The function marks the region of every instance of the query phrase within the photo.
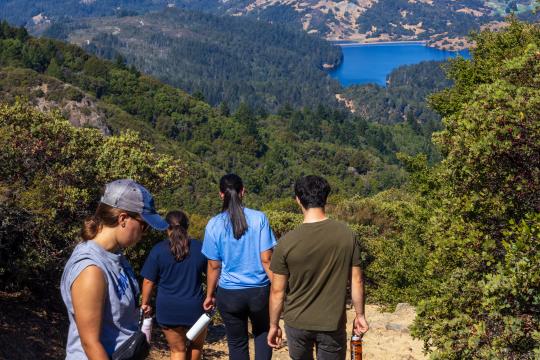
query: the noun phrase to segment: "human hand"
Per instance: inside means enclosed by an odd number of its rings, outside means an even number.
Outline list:
[[[277,348],[281,347],[282,343],[282,332],[281,327],[273,325],[275,326],[270,326],[270,328],[268,332],[267,341],[268,345],[273,348],[277,349]]]
[[[143,304],[145,305],[141,305],[141,309],[143,310],[145,316],[148,317],[152,315],[152,310],[153,310],[151,306],[147,304]]]
[[[353,330],[355,334],[359,336],[364,334],[365,333],[369,330],[369,325],[366,319],[365,320],[365,315],[357,315],[354,320],[354,328]]]
[[[209,297],[207,296],[203,303],[203,308],[206,312],[215,308],[215,297],[211,296]]]

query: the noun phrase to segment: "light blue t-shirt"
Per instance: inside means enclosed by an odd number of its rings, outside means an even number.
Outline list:
[[[276,239],[271,229],[267,218],[264,213],[244,207],[244,212],[248,226],[247,230],[240,239],[235,239],[229,216],[226,212],[218,214],[209,221],[206,227],[202,251],[208,259],[220,261],[222,265],[221,274],[219,281],[219,286],[226,289],[241,289],[265,286],[269,284],[269,280],[263,267],[260,257],[261,252],[271,249],[276,245]]]

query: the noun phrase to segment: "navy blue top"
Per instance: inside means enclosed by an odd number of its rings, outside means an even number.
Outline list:
[[[169,240],[164,240],[155,245],[150,252],[141,271],[143,277],[157,284],[156,317],[159,324],[171,326],[184,326],[188,327],[194,324],[203,313],[202,305],[204,298],[202,287],[202,274],[206,272],[207,264],[207,258],[201,253],[202,243],[196,240],[190,240],[189,255],[181,261],[176,261],[170,249]]]

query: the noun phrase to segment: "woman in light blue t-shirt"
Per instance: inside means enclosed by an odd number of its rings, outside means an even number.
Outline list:
[[[233,360],[249,360],[248,339],[248,317],[251,322],[253,335],[255,339],[255,360],[271,359],[272,351],[266,340],[269,328],[269,316],[268,305],[271,273],[269,269],[273,248],[277,242],[270,228],[268,220],[264,213],[243,207],[242,200],[244,189],[241,178],[233,173],[222,177],[220,181],[220,196],[223,201],[222,212],[211,219],[206,227],[202,251],[208,259],[207,292],[203,307],[208,311],[216,305],[225,324],[229,351],[229,358]]]

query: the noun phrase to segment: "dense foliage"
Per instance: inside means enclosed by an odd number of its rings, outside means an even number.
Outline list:
[[[540,227],[540,86],[537,75],[540,70],[540,28],[514,21],[508,29],[499,33],[483,32],[476,39],[477,45],[471,62],[460,60],[454,62],[450,72],[456,85],[433,98],[434,106],[444,117],[445,130],[435,137],[445,157],[434,176],[440,180],[432,196],[441,200],[432,210],[433,214],[427,226],[430,253],[427,262],[425,287],[427,299],[421,302],[414,334],[423,339],[427,349],[433,350],[433,358],[455,359],[472,358],[530,359],[540,357],[540,280],[538,231]]]
[[[0,279],[4,287],[33,284],[37,286],[47,284],[49,280],[56,280],[65,258],[77,241],[82,219],[91,214],[99,197],[100,187],[95,184],[103,184],[114,179],[127,177],[143,183],[154,193],[168,187],[178,187],[185,171],[180,163],[169,156],[155,153],[152,146],[143,140],[134,132],[128,132],[117,136],[105,137],[96,129],[76,128],[57,114],[44,114],[17,102],[14,106],[0,105],[0,198]]]
[[[323,64],[336,65],[342,60],[340,48],[301,31],[241,17],[220,16],[175,9],[169,9],[163,12],[148,14],[142,17],[102,18],[74,23],[64,22],[49,29],[44,35],[62,38],[68,36],[84,45],[85,49],[102,57],[113,60],[119,55],[123,56],[130,65],[167,83],[192,93],[201,92],[205,100],[214,106],[224,101],[234,110],[242,101],[253,107],[274,111],[282,104],[288,103],[295,106],[337,105],[333,95],[339,87],[337,81],[331,79],[323,69]],[[110,28],[117,29],[111,34]]]
[[[90,1],[68,0],[49,0],[45,1],[25,0],[3,0],[0,4],[0,19],[6,20],[13,24],[22,26],[27,25],[33,25],[32,18],[37,15],[42,14],[48,19],[57,20],[67,17],[74,18],[92,16],[128,15],[132,13],[153,11],[162,9],[170,3],[174,3],[174,0],[108,0]]]
[[[339,202],[331,211],[332,216],[351,224],[362,244],[364,256],[364,270],[367,283],[369,302],[394,305],[399,302],[407,302],[415,305],[423,296],[423,289],[420,285],[423,281],[423,271],[427,257],[427,251],[423,225],[430,215],[428,209],[422,206],[422,202],[417,196],[401,190],[393,190],[382,191],[374,196],[367,198],[356,196]]]
[[[392,71],[387,78],[387,83],[385,87],[374,84],[362,85],[353,85],[346,88],[342,95],[353,101],[355,111],[370,121],[386,124],[390,124],[403,122],[409,116],[416,120],[419,126],[425,124],[431,124],[432,130],[440,129],[440,116],[427,106],[427,97],[432,93],[450,87],[453,82],[446,77],[443,68],[447,62],[427,61],[418,64],[401,66]]]

